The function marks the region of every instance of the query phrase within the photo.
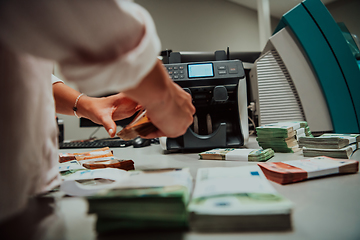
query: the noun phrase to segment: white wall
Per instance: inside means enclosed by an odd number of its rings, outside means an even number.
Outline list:
[[[224,0],[183,0],[179,1],[159,0],[135,0],[135,2],[141,5],[148,10],[153,17],[161,40],[163,49],[170,49],[174,51],[207,51],[224,50],[229,46],[231,51],[260,51],[259,46],[259,37],[257,12],[234,3]]]
[[[136,0],[134,1],[146,8],[153,17],[160,38],[162,43],[162,49],[170,49],[174,51],[206,51],[225,50],[229,46],[231,51],[262,51],[259,48],[259,37],[257,12],[255,11],[226,0],[183,0],[179,1],[171,0]],[[341,0],[327,6],[336,21],[343,21],[348,25],[349,29],[360,37],[359,26],[360,20],[357,12],[360,8],[360,0]],[[73,116],[57,115],[65,121],[65,139],[87,139],[97,128],[79,128],[79,120]],[[100,138],[108,136],[105,130],[102,128],[94,135]],[[271,20],[272,29],[275,29],[279,19],[273,18]],[[54,73],[62,78],[56,68]]]

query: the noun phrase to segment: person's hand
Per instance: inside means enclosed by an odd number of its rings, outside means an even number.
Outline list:
[[[150,120],[154,125],[158,127],[158,131],[142,137],[149,138],[154,138],[163,136],[172,137],[177,137],[184,134],[193,121],[193,116],[195,113],[195,109],[191,102],[191,96],[175,83],[171,83],[168,89],[169,93],[168,100],[159,101],[147,106],[147,114]]]
[[[140,107],[137,103],[129,98],[123,93],[101,98],[96,98],[84,96],[79,100],[78,105],[78,112],[80,116],[87,118],[98,124],[102,124],[108,133],[109,133],[110,137],[114,137],[116,132],[116,125],[115,121],[124,119],[132,116]]]
[[[171,137],[177,137],[184,134],[193,121],[193,116],[195,113],[195,108],[192,104],[191,96],[169,78],[168,74],[161,62],[159,60],[155,66],[136,88],[125,91],[126,95],[138,102],[147,110],[147,114],[151,121],[158,129],[158,131],[142,137],[148,138],[152,138],[164,136]]]

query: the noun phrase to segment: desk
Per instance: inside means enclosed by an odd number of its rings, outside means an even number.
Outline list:
[[[93,227],[97,218],[93,215],[87,215],[87,204],[84,199],[72,197],[59,198],[55,201],[48,198],[32,199],[26,212],[0,226],[0,232],[9,231],[12,239],[23,239],[33,235],[37,239],[140,239],[144,240],[153,239],[205,240],[262,239],[273,240],[304,239],[316,239],[337,240],[360,239],[360,173],[315,179],[283,186],[270,181],[277,191],[295,203],[292,215],[292,230],[283,232],[256,232],[213,234],[190,232],[170,232],[138,233],[113,235],[97,237]],[[133,147],[123,148],[113,148],[115,156],[126,159],[132,159],[135,163],[135,168],[139,170],[153,168],[186,167],[190,168],[191,173],[195,180],[198,167],[225,167],[242,166],[255,163],[248,163],[231,161],[198,160],[198,154],[164,154],[159,144],[147,147],[134,149]],[[277,161],[303,159],[302,152],[292,154],[278,153],[269,161]],[[255,138],[251,138],[246,147],[250,148],[258,148]],[[351,159],[360,160],[360,150],[353,155]],[[65,149],[60,152],[73,152],[86,151],[83,149],[71,150]]]

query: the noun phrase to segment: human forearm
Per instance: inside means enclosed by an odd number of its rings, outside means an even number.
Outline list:
[[[98,116],[95,116],[100,109],[96,109],[101,106],[97,106],[97,101],[100,101],[100,99],[89,97],[84,94],[80,96],[80,92],[68,86],[62,82],[57,82],[53,84],[53,94],[54,96],[56,113],[68,115],[75,115],[74,107],[76,102],[76,113],[77,117],[81,117],[96,121],[101,124],[98,120]]]
[[[74,113],[73,108],[76,100],[80,94],[78,91],[68,86],[62,82],[57,82],[53,84],[53,92],[55,103],[56,112],[61,114],[70,115],[74,115]],[[80,103],[80,99],[79,98],[77,106],[78,105],[79,109],[82,109],[82,107],[79,107],[80,106],[79,101]],[[84,98],[85,96],[80,97]],[[79,112],[78,115],[79,117]]]
[[[85,95],[80,96],[80,92],[68,86],[61,82],[57,82],[53,84],[53,91],[55,102],[56,112],[59,113],[69,115],[74,115],[73,107],[76,105],[76,115],[79,117],[83,117],[91,120],[96,123],[103,125],[111,137],[114,137],[116,126],[114,121],[130,117],[135,113],[138,108],[137,103],[125,96],[125,94],[121,93],[107,97],[99,98],[90,97]]]

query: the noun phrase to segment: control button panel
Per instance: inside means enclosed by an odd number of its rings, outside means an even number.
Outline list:
[[[185,77],[187,73],[185,68],[186,66],[185,64],[181,65],[165,64],[165,68],[166,68],[171,78],[175,80],[176,79],[185,79]]]
[[[178,63],[164,64],[164,66],[168,72],[170,76],[174,81],[195,80],[207,79],[226,78],[243,78],[245,75],[242,64],[241,60],[226,60],[222,61],[197,62],[185,63]]]

